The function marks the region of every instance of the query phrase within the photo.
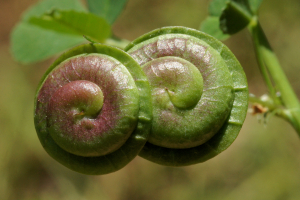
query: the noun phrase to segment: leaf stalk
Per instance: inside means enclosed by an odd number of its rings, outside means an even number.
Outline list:
[[[258,63],[263,76],[272,97],[277,105],[281,104],[287,109],[285,112],[286,118],[293,126],[297,132],[300,137],[300,103],[285,74],[264,33],[262,28],[257,19],[257,17],[253,17],[252,21],[249,25],[250,33],[252,34],[254,46]],[[281,96],[281,100],[280,101],[276,95],[276,89],[280,92]],[[274,84],[273,87],[272,80]]]

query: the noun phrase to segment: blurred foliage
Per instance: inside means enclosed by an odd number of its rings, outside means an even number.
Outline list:
[[[50,57],[56,54],[81,43],[84,41],[82,34],[82,29],[74,31],[74,26],[71,25],[79,19],[74,20],[76,16],[71,19],[62,21],[59,17],[41,16],[45,13],[50,14],[50,13],[55,14],[52,9],[59,8],[67,10],[72,10],[72,12],[78,11],[77,15],[86,15],[82,13],[85,9],[79,0],[43,0],[32,6],[22,14],[21,20],[16,24],[11,33],[11,52],[16,61],[26,64],[42,60]],[[65,16],[70,14],[64,13]],[[44,23],[44,27],[40,25]],[[35,51],[38,47],[39,51]],[[27,48],[27,52],[23,50]],[[54,30],[60,30],[58,31],[52,31]]]
[[[27,200],[38,199],[49,200],[56,199],[73,200],[94,199],[111,200],[128,199],[132,200],[169,199],[177,200],[186,199],[222,199],[229,200],[242,199],[285,200],[300,199],[300,142],[298,137],[291,126],[282,120],[274,117],[257,119],[258,116],[248,115],[242,130],[237,139],[230,148],[218,156],[204,163],[182,168],[170,168],[151,163],[141,158],[137,158],[126,167],[115,173],[102,176],[85,176],[69,170],[50,158],[40,145],[34,129],[33,120],[33,101],[35,90],[41,77],[53,60],[49,60],[34,65],[26,66],[14,62],[8,50],[9,34],[12,28],[20,18],[22,11],[26,10],[28,6],[34,4],[36,0],[12,0],[8,1],[0,1],[0,89],[1,93],[0,102],[0,189],[1,199],[6,200],[22,199]],[[181,25],[197,29],[207,15],[208,0],[153,0],[149,1],[129,0],[126,10],[121,14],[113,28],[117,36],[130,40],[155,28],[170,25]],[[262,4],[260,10],[261,22],[269,39],[297,93],[300,94],[299,72],[300,30],[300,0],[265,0]],[[262,95],[266,90],[259,73],[254,56],[250,37],[246,31],[242,31],[225,42],[240,61],[246,72],[251,93]]]
[[[96,0],[87,0],[88,7],[90,12],[91,12],[102,17],[107,20],[110,24],[113,24],[123,10],[128,0],[100,0],[94,1]]]

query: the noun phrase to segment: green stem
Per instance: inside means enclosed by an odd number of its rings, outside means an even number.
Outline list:
[[[252,94],[250,94],[249,97],[249,102],[253,104],[259,104],[263,106],[264,107],[269,108],[267,109],[271,111],[276,109],[278,108],[274,103],[271,99],[271,101],[269,100],[264,100],[261,98],[259,98],[255,96]]]
[[[288,110],[283,108],[281,107],[283,106],[275,105],[271,98],[266,100],[262,98],[259,98],[255,96],[250,94],[249,97],[249,102],[253,104],[253,105],[258,104],[268,109],[267,112],[270,114],[274,114],[279,117],[281,117],[287,120],[288,121],[290,121],[290,114]]]
[[[269,73],[276,87],[279,91],[281,95],[283,107],[284,105],[287,109],[286,113],[289,117],[288,118],[290,122],[294,127],[300,136],[300,105],[298,99],[291,86],[283,70],[282,69],[276,56],[272,50],[268,41],[256,17],[255,16],[249,26],[250,30],[253,37],[254,44],[256,51],[258,62],[262,72],[263,70],[266,75],[263,75],[267,84],[271,84],[267,74]],[[275,98],[276,103],[278,103],[277,98]]]
[[[105,42],[105,44],[110,45],[123,49],[130,43],[130,41],[123,39],[112,38],[108,38]]]
[[[273,85],[272,81],[270,77],[264,61],[263,54],[259,51],[261,50],[259,45],[254,45],[254,47],[259,68],[266,84],[269,92],[271,96],[274,101],[275,104],[279,105],[281,104],[278,98],[277,99],[276,91]],[[250,27],[250,32],[251,32],[253,36],[253,40],[256,41],[257,38],[253,35],[256,35],[252,32],[253,30],[251,24]],[[255,20],[254,24],[256,22]]]
[[[111,38],[106,39],[104,43],[105,44],[117,47],[121,49],[123,49],[131,42],[129,41],[124,39],[120,39],[115,37],[111,37]],[[82,36],[87,40],[92,43],[102,43],[99,41],[95,40],[92,38],[88,36],[84,35]]]

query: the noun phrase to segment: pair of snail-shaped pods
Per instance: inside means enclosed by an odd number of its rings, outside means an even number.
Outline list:
[[[125,166],[137,155],[159,164],[170,166],[184,166],[205,161],[225,150],[236,138],[245,119],[248,101],[248,93],[246,77],[238,61],[226,46],[219,41],[204,33],[191,29],[180,27],[167,27],[155,30],[138,38],[127,46],[124,51],[113,47],[100,44],[87,44],[76,47],[65,53],[55,61],[44,76],[38,89],[35,99],[35,125],[40,141],[47,152],[60,163],[77,172],[88,174],[106,174],[117,170]]]

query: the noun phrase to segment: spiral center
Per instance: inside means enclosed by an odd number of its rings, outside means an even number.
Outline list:
[[[52,96],[49,106],[49,112],[54,110],[59,111],[56,113],[61,114],[60,112],[64,112],[68,110],[72,110],[71,111],[73,118],[76,123],[86,117],[91,119],[96,118],[101,109],[103,105],[103,101],[104,99],[103,94],[99,86],[89,81],[81,80],[77,80],[79,81],[74,81],[67,84],[57,90]],[[55,113],[52,111],[52,115]]]
[[[234,86],[231,74],[229,68],[219,52],[205,42],[193,36],[175,33],[173,34],[158,34],[158,36],[148,36],[152,38],[136,45],[131,49],[127,51],[142,65],[152,87],[153,115],[153,121],[151,134],[148,141],[152,144],[162,147],[180,149],[190,148],[198,146],[206,142],[218,132],[230,114],[234,98]],[[163,74],[165,70],[161,70],[156,63],[173,57],[183,59],[191,66],[195,66],[201,73],[203,80],[203,87],[200,87],[192,76],[184,78],[175,75],[171,82],[179,88],[186,88],[182,94],[178,93],[180,98],[175,98],[186,104],[187,108],[176,102],[172,96],[170,90],[171,87],[161,84],[159,73]],[[185,80],[187,84],[181,84],[181,80]],[[196,71],[192,71],[191,74],[196,76]],[[183,102],[180,97],[185,99]],[[197,102],[196,106],[193,102]],[[192,69],[194,67],[187,67]],[[166,67],[166,64],[162,64]]]
[[[181,109],[189,109],[194,107],[199,101],[201,97],[203,89],[203,79],[201,74],[199,70],[190,62],[178,57],[173,57],[165,57],[159,58],[145,64],[143,68],[148,78],[153,89],[152,90],[153,97],[158,101],[161,106],[168,107],[168,102],[171,102],[176,108]]]
[[[95,120],[99,114],[103,106],[104,97],[102,91],[98,85],[92,82],[84,80],[76,80],[78,81],[73,81],[59,88],[52,96],[49,103],[48,108],[48,112],[49,132],[52,138],[56,141],[58,145],[65,149],[68,149],[65,142],[62,141],[61,138],[65,138],[69,141],[76,141],[78,137],[78,132],[74,127],[74,125],[81,127],[82,130],[92,130],[96,127]],[[87,135],[86,138],[92,137],[91,135]],[[84,134],[82,131],[80,134]]]

